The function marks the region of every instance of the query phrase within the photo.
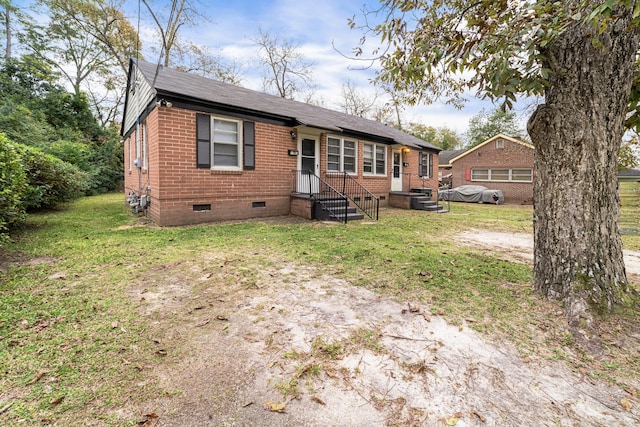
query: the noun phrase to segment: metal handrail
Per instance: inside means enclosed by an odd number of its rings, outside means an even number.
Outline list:
[[[418,177],[421,181],[422,189],[428,188],[432,190],[432,194],[436,193],[435,194],[435,198],[436,206],[444,206],[444,203],[442,204],[439,203],[438,193],[440,188],[431,182],[427,182],[427,186],[425,188],[425,180],[429,181],[434,179],[433,178],[416,174],[408,173],[404,173],[404,175],[409,177],[409,191],[412,188],[411,183],[411,177],[413,176]],[[447,204],[446,207],[447,211],[450,211],[450,201],[446,200]],[[436,211],[439,212],[440,210]]]
[[[376,196],[352,176],[346,172],[325,172],[324,179],[332,185],[358,207],[365,215],[374,220],[378,220],[379,216],[379,198]]]
[[[296,187],[295,192],[302,194],[308,194],[311,200],[318,203],[331,217],[346,224],[348,220],[348,206],[347,197],[314,173],[310,171],[297,170],[295,183]],[[342,215],[336,215],[332,209],[325,203],[328,200],[340,200],[344,201],[344,211]],[[306,179],[308,186],[308,192],[301,192],[300,188]]]

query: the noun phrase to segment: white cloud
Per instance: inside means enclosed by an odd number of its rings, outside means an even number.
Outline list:
[[[228,1],[218,0],[209,6],[210,22],[185,30],[183,36],[193,42],[211,48],[222,57],[244,64],[243,86],[256,90],[262,90],[262,73],[256,66],[257,48],[252,39],[257,38],[259,29],[292,41],[298,45],[305,58],[314,63],[314,77],[317,83],[316,98],[321,99],[328,108],[338,108],[343,83],[349,79],[363,92],[373,95],[376,89],[369,82],[375,75],[375,68],[362,69],[370,64],[346,58],[358,44],[362,35],[360,30],[349,28],[347,21],[354,15],[357,22],[363,22],[362,8],[365,1],[372,7],[380,6],[377,0],[346,1],[340,0],[242,0]],[[440,103],[406,108],[404,115],[405,121],[417,122],[435,126],[447,126],[461,134],[465,132],[470,118],[483,108],[492,109],[492,103],[469,97],[469,101],[462,110]],[[153,44],[158,44],[157,34],[147,25],[142,25],[141,34],[146,53]],[[368,39],[366,53],[371,51],[376,40]],[[158,59],[147,55],[147,59],[153,61]]]

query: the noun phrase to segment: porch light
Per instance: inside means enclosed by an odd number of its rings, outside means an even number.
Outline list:
[[[409,153],[410,151],[411,150],[407,147],[403,147],[401,151],[404,153]]]
[[[292,139],[296,139],[297,138],[297,134],[295,130],[292,130],[290,133],[290,135]]]

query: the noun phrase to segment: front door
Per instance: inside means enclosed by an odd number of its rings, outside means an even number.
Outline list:
[[[391,191],[402,191],[402,153],[400,149],[396,150],[393,150],[392,155],[393,159]]]
[[[316,177],[319,176],[319,141],[317,137],[301,136],[298,142],[298,170],[297,191],[301,193],[318,192],[319,184]]]

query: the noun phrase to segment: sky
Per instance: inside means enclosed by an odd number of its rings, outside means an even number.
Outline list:
[[[263,90],[262,72],[257,61],[258,48],[253,40],[258,38],[259,30],[293,42],[308,61],[314,64],[312,68],[316,86],[314,98],[327,108],[339,110],[342,84],[351,81],[359,91],[373,95],[375,88],[369,81],[375,76],[375,67],[366,67],[370,63],[347,58],[363,36],[362,30],[349,28],[348,19],[354,17],[357,23],[362,23],[364,19],[363,8],[374,9],[380,6],[379,0],[194,0],[209,19],[197,25],[182,28],[182,37],[198,45],[207,46],[219,57],[242,64],[241,83],[246,89]],[[483,109],[490,110],[494,107],[489,101],[479,100],[471,94],[463,109],[459,110],[442,102],[406,108],[403,114],[403,123],[412,122],[437,127],[443,126],[454,129],[461,137],[467,129],[469,120]],[[124,0],[124,12],[134,26],[139,28],[144,58],[154,63],[158,61],[159,36],[150,15],[140,0]],[[171,0],[148,0],[160,14],[167,15]],[[523,130],[527,119],[527,113],[522,106],[516,109]],[[369,38],[364,52],[369,52],[378,44],[377,40]],[[18,0],[13,3],[20,6],[34,3],[30,0]]]
[[[363,7],[376,8],[380,3],[374,0],[200,0],[210,21],[193,27],[184,28],[183,36],[194,43],[212,48],[218,56],[243,63],[242,86],[256,90],[263,90],[262,73],[257,64],[257,48],[253,39],[257,39],[259,29],[292,41],[307,60],[313,63],[313,72],[316,85],[315,98],[320,99],[324,107],[339,110],[342,86],[348,79],[361,91],[373,94],[375,89],[369,80],[375,76],[375,68],[367,67],[369,63],[346,58],[358,44],[363,34],[360,29],[350,29],[348,19],[354,17],[359,24],[364,20]],[[483,109],[490,110],[494,107],[489,101],[483,101],[471,96],[463,109],[459,110],[442,102],[406,108],[403,115],[404,122],[414,122],[436,127],[444,126],[455,130],[462,136],[467,129],[469,119]],[[158,45],[156,32],[143,5],[141,9],[140,31],[145,59],[152,61],[158,61],[158,52],[150,53],[150,46]],[[137,24],[138,1],[127,0],[125,8],[132,23]],[[516,109],[516,112],[524,128],[527,112]],[[156,0],[160,11],[160,4],[170,5],[170,0]],[[368,46],[378,45],[376,40],[369,39]]]

